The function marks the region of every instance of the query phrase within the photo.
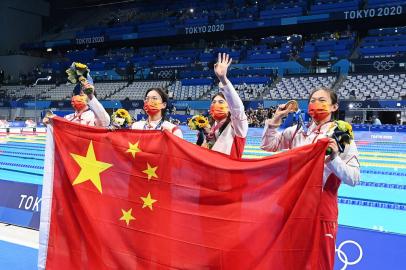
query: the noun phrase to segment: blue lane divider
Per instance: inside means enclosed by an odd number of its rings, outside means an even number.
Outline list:
[[[38,156],[45,156],[45,154],[30,153],[22,152],[18,152],[3,150],[2,149],[0,155],[1,153],[12,154],[23,155]]]
[[[9,155],[0,153],[0,156],[5,157],[19,158],[31,160],[35,160],[44,161],[44,158],[40,158],[30,157],[25,156]]]
[[[402,176],[406,176],[406,173],[399,172],[393,171],[382,171],[366,170],[361,170],[361,174],[367,173],[372,174],[378,174],[387,175]]]
[[[3,144],[0,144],[0,149],[5,148],[20,149],[32,151],[39,151],[44,152],[45,150],[45,148],[40,149],[36,148],[21,147],[19,146],[11,146]]]
[[[7,142],[6,145],[18,146],[22,146],[34,148],[45,148],[45,145],[43,144],[37,144],[30,142],[20,142],[16,143],[12,142]],[[29,144],[29,146],[26,145]]]
[[[358,148],[358,151],[361,152],[367,152],[369,151],[376,152],[378,156],[380,154],[378,153],[382,153],[399,154],[406,154],[406,151],[396,150],[382,149],[376,148],[378,149],[362,149]]]
[[[43,170],[45,168],[42,166],[30,165],[26,164],[22,164],[6,162],[0,162],[0,165],[9,166],[22,167],[26,168],[39,169]]]
[[[353,205],[357,205],[367,207],[381,208],[388,209],[404,211],[406,211],[406,204],[404,203],[394,203],[382,201],[369,200],[365,199],[357,199],[346,197],[339,197],[338,199],[338,203],[345,204]]]
[[[362,181],[358,184],[362,186],[373,187],[383,188],[396,189],[406,190],[406,185],[398,184],[379,183],[371,182],[366,182]]]

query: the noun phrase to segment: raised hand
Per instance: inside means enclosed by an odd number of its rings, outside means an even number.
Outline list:
[[[44,125],[48,125],[48,124],[52,123],[52,119],[55,115],[53,113],[49,113],[47,112],[45,116],[42,120],[42,122]]]
[[[232,57],[231,59],[228,54],[224,53],[219,53],[218,56],[218,60],[216,64],[214,66],[214,71],[216,75],[222,84],[226,84],[227,76],[227,71],[232,61]]]
[[[79,80],[81,84],[81,90],[88,96],[89,100],[91,100],[93,96],[94,92],[94,86],[87,81],[82,75],[79,79]]]
[[[291,110],[290,106],[287,106],[287,103],[285,104],[278,105],[278,107],[273,116],[272,119],[267,119],[265,123],[266,123],[266,125],[274,126],[278,126],[282,124],[282,119],[288,115]]]
[[[287,116],[289,112],[291,112],[290,108],[286,105],[288,104],[281,104],[281,106],[280,104],[274,114],[274,117],[279,118],[283,118]]]

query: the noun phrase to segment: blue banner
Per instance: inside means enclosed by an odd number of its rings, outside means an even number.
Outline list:
[[[122,105],[120,101],[112,101],[106,100],[104,101],[100,101],[101,103],[104,107],[104,108],[109,109],[117,109],[122,108]]]
[[[40,109],[49,108],[51,101],[26,101],[28,100],[24,101],[20,100],[22,101],[11,101],[11,107],[15,108],[18,107],[30,108],[31,109],[35,108]]]
[[[401,270],[405,269],[406,261],[406,236],[402,235],[392,234],[355,228],[339,226],[336,247],[335,270],[353,270],[376,269],[380,269]]]
[[[175,106],[178,109],[183,110],[187,108],[199,110],[208,110],[210,106],[211,102],[210,100],[189,101],[182,100],[184,101],[171,101],[171,105]]]
[[[121,102],[122,108],[124,108],[128,110],[135,109],[143,109],[144,101],[142,100],[122,100]]]
[[[195,26],[191,26],[185,25],[184,30],[184,34],[188,35],[193,34],[201,34],[217,32],[221,32],[227,30],[227,29],[225,26],[225,24],[219,23],[217,24],[207,24]]]
[[[283,104],[289,101],[290,100],[264,100],[264,106],[265,108],[276,107],[281,104]],[[299,108],[302,112],[307,112],[308,104],[308,100],[295,100],[298,102]]]
[[[78,45],[86,44],[101,43],[105,42],[105,38],[102,34],[101,36],[86,37],[80,38],[76,38],[75,43]]]
[[[367,59],[363,58],[359,59],[352,59],[351,61],[354,65],[354,71],[358,73],[367,73],[367,72],[379,74],[383,72],[404,72],[405,68],[404,69],[404,64],[406,61],[406,57],[386,57],[384,58],[380,57],[379,59],[373,58]]]
[[[71,40],[67,39],[63,40],[57,40],[45,42],[44,45],[47,48],[51,48],[59,46],[65,46],[73,44]]]
[[[398,108],[400,112],[404,106],[405,108],[406,104],[406,100],[370,100],[358,101],[354,100],[356,101],[340,101],[339,103],[339,107],[343,109],[347,109],[348,108],[352,109],[369,108],[393,108],[391,109]]]
[[[26,125],[25,126],[25,121],[11,121],[13,122],[9,122],[9,126],[10,128],[15,127],[25,127]]]
[[[346,10],[338,12],[328,12],[335,9],[327,10],[305,16],[296,16],[280,18],[264,18],[253,21],[246,18],[218,21],[215,23],[209,23],[207,19],[200,21],[191,21],[184,24],[176,24],[172,25],[167,21],[163,20],[159,22],[147,24],[140,24],[136,27],[124,25],[110,28],[106,27],[99,27],[77,32],[76,38],[71,40],[63,40],[24,44],[22,48],[30,48],[53,47],[72,44],[80,44],[78,45],[101,43],[108,41],[119,40],[132,40],[156,37],[168,36],[206,34],[234,30],[253,29],[275,27],[313,23],[339,20],[344,21],[372,19],[383,17],[403,16],[406,12],[406,5],[397,5],[395,4],[382,7],[372,7],[364,9],[356,10],[350,6]],[[337,4],[337,8],[340,8],[341,4]],[[290,15],[298,15],[294,13]]]
[[[30,228],[39,229],[39,223],[42,189],[42,185],[18,182],[14,182],[0,179],[0,188],[2,195],[0,198],[0,221],[2,222]]]
[[[340,12],[335,13],[331,15],[332,18],[339,19],[349,20],[374,18],[383,17],[395,16],[404,14],[406,10],[406,6],[404,5],[387,5],[389,6],[371,8],[359,10],[351,10]]]
[[[392,132],[384,131],[377,133],[374,129],[373,132],[367,131],[356,131],[355,136],[357,141],[371,141],[382,142],[401,143],[406,143],[406,137],[404,131],[402,132]],[[397,130],[399,129],[399,126],[392,126]],[[379,126],[375,126],[375,127],[379,128]]]

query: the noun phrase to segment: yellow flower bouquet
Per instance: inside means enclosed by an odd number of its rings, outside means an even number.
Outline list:
[[[111,122],[114,127],[121,128],[130,128],[133,122],[133,120],[131,116],[127,110],[123,109],[118,109],[112,114],[111,118]]]
[[[77,62],[73,62],[69,68],[65,71],[68,76],[68,81],[72,83],[73,84],[80,84],[79,90],[82,90],[85,94],[89,95],[94,93],[94,86],[92,81],[89,81],[89,77],[91,78],[89,74],[90,72],[89,68],[84,64]]]
[[[349,138],[350,140],[354,139],[354,136],[351,124],[345,121],[339,120],[335,121],[336,124],[338,129],[339,130],[348,134],[350,138]]]
[[[354,138],[354,136],[351,124],[345,121],[339,120],[335,120],[330,128],[330,132],[328,132],[328,135],[336,140],[339,150],[340,153],[344,152],[345,146],[351,143],[351,142]],[[331,154],[331,149],[327,149],[327,154]]]
[[[207,127],[209,127],[209,123],[208,118],[202,115],[195,115],[188,121],[188,125],[191,130],[197,130],[204,129]]]
[[[197,135],[197,139],[196,144],[200,146],[203,146],[207,144],[204,144],[205,139],[206,129],[210,128],[210,125],[208,120],[207,117],[206,117],[202,115],[196,115],[189,119],[188,121],[188,125],[191,130],[196,130],[198,131]]]
[[[85,78],[90,71],[87,66],[87,65],[77,62],[73,62],[71,66],[64,72],[66,72],[68,76],[68,80],[73,84],[76,84],[79,80],[79,78],[83,77],[85,80]]]

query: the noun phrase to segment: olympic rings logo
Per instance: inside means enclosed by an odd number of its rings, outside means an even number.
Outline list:
[[[359,263],[361,260],[363,256],[363,250],[359,243],[355,242],[357,241],[349,240],[345,240],[347,241],[343,241],[335,250],[339,259],[343,264],[342,268],[339,270],[346,270],[348,266],[351,266]],[[359,253],[359,254],[358,258],[352,261],[349,261],[349,259],[347,255],[342,249],[346,244],[353,244],[358,249]]]
[[[356,102],[357,103],[353,103],[349,104],[353,106],[350,106],[350,108],[361,108],[362,107],[362,103]]]
[[[395,62],[392,60],[388,61],[376,61],[373,63],[373,67],[379,71],[385,70],[389,70],[393,68],[395,66]]]
[[[161,70],[163,71],[159,71],[158,76],[158,78],[171,78],[169,77],[173,76],[173,71],[171,70]]]

